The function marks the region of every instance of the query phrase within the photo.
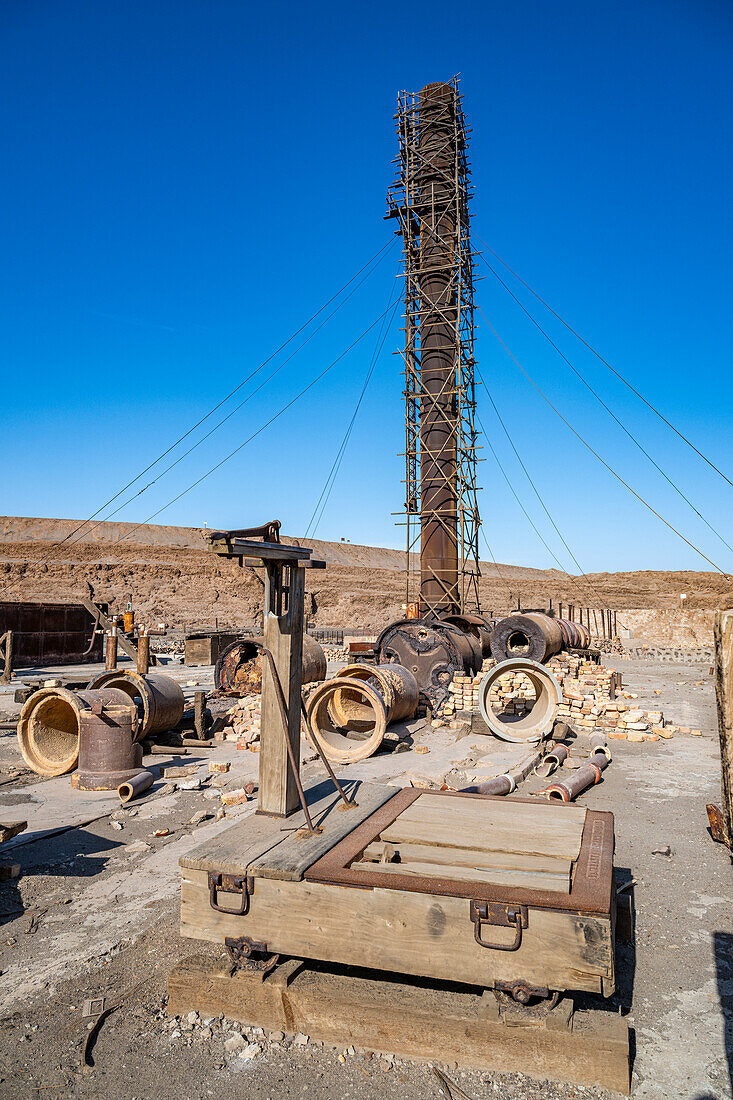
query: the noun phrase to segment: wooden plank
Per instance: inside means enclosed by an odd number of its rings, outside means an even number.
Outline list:
[[[489,821],[496,823],[525,816],[529,819],[543,822],[543,828],[568,828],[570,822],[576,822],[582,829],[587,811],[585,806],[574,804],[550,804],[546,807],[527,803],[524,799],[504,798],[485,799],[453,798],[446,794],[436,795],[424,790],[403,812],[403,816],[422,820],[428,814],[434,817],[444,815],[454,818],[458,815],[462,819],[480,824]]]
[[[715,683],[720,746],[722,803],[724,830],[720,840],[731,848],[733,841],[733,609],[716,611],[714,626],[715,658]]]
[[[247,1025],[289,1033],[300,1032],[341,1049],[350,1045],[419,1060],[434,1061],[438,1051],[440,1060],[478,1069],[504,1073],[519,1072],[538,1080],[550,1079],[625,1093],[629,1090],[629,1039],[627,1023],[617,1014],[600,1010],[576,1011],[570,1020],[566,1000],[561,1002],[544,1023],[528,1027],[506,1025],[496,1012],[486,1012],[485,997],[456,985],[439,988],[381,977],[367,978],[336,970],[320,971],[305,964],[289,979],[286,997],[281,985],[275,984],[278,969],[262,982],[260,976],[237,972],[233,977],[220,961],[204,957],[184,959],[173,968],[168,981],[168,1013],[182,1015],[195,1010],[203,1016],[224,1016]]]
[[[568,894],[570,889],[570,876],[569,869],[564,873],[482,866],[438,865],[431,862],[377,863],[371,862],[353,863],[351,867],[387,874],[423,875],[438,878],[449,878],[465,881],[487,882],[530,889],[548,890]]]
[[[404,862],[427,862],[449,866],[487,866],[487,852],[474,848],[461,849],[450,847],[403,843],[396,845],[390,845],[377,841],[366,848],[361,857],[363,861],[391,862],[380,858],[382,850],[389,849],[394,853],[393,859],[397,856]],[[525,853],[502,852],[491,852],[490,866],[499,868],[560,873],[568,875],[573,863],[566,858]]]
[[[399,815],[403,821],[440,823],[468,830],[479,829],[484,833],[489,830],[496,833],[535,833],[566,837],[572,846],[582,835],[586,812],[585,807],[568,807],[573,811],[581,810],[570,814],[563,813],[565,806],[549,806],[550,814],[544,818],[542,807],[516,802],[505,804],[499,801],[485,803],[483,807],[478,801],[454,799],[451,805],[444,800],[419,798]]]
[[[381,832],[380,838],[397,846],[405,842],[440,846],[462,849],[469,847],[486,851],[500,851],[551,856],[573,861],[577,859],[582,837],[572,838],[549,831],[539,831],[536,821],[532,832],[522,829],[518,822],[516,830],[467,829],[459,823],[405,821],[401,814],[393,823]]]
[[[357,800],[358,808],[343,813],[337,808],[343,804],[331,780],[327,778],[305,787],[305,796],[314,825],[324,827],[324,833],[316,838],[294,839],[294,835],[306,826],[303,810],[284,819],[254,814],[242,820],[181,858],[180,867],[243,875],[259,860],[257,874],[264,875],[266,866],[265,855],[281,844],[285,845],[283,861],[273,859],[271,866],[273,871],[283,868],[291,872],[287,875],[276,875],[272,877],[302,877],[306,869],[377,808],[397,793],[395,788],[352,780],[342,780],[342,786],[349,797]],[[292,855],[295,848],[301,857],[296,861]]]
[[[320,834],[313,836],[302,830],[296,834],[292,833],[275,847],[263,853],[249,864],[248,871],[255,876],[287,880],[300,880],[308,868],[383,804],[395,795],[396,789],[376,784],[354,783],[353,788],[353,797],[358,805],[347,809],[337,797],[331,800],[327,808],[313,821],[324,831]]]
[[[270,950],[286,955],[485,986],[522,977],[527,982],[557,990],[573,989],[610,995],[614,987],[613,937],[610,917],[583,916],[560,910],[532,909],[518,950],[511,952],[484,949],[475,940],[468,899],[398,890],[362,889],[318,883],[256,879],[247,916],[240,917],[219,913],[210,908],[207,874],[200,870],[184,870],[182,886],[181,935],[221,943],[228,936],[246,936],[266,943]],[[508,928],[491,928],[490,933],[500,943],[510,943],[515,932]]]

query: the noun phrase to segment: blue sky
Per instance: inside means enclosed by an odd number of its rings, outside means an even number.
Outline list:
[[[731,68],[733,9],[723,0],[477,3],[420,5],[160,0],[109,2],[7,0],[0,11],[0,93],[2,100],[0,323],[2,333],[4,450],[3,514],[88,517],[238,384],[388,241],[394,226],[382,220],[396,146],[393,117],[397,92],[460,73],[472,139],[474,229],[733,479],[731,387]],[[526,383],[479,316],[477,347],[480,369],[551,512],[584,569],[708,568],[696,554],[651,516],[589,455]],[[155,522],[237,528],[278,516],[290,533],[304,533],[358,397],[378,337],[376,327],[302,399],[212,476],[158,515]],[[403,433],[398,323],[388,333],[317,536],[399,547]],[[720,566],[733,572],[733,557],[615,426],[481,263],[476,299],[516,357],[610,464]],[[397,272],[396,245],[327,325],[217,432],[113,518],[143,522],[252,434],[346,348],[388,306]],[[731,545],[733,490],[699,460],[568,333],[513,284],[565,353]],[[496,558],[540,567],[555,564],[522,515],[488,451],[483,451],[481,508]],[[480,415],[520,496],[565,568],[576,571],[511,454],[486,396],[479,390]],[[185,442],[193,443],[237,402],[228,403]],[[151,480],[150,474],[101,514],[102,518]],[[258,382],[283,361],[285,352],[256,377]]]

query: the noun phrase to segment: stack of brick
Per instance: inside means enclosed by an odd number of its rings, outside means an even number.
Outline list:
[[[260,738],[261,706],[261,698],[259,694],[245,696],[238,700],[224,715],[225,724],[222,729],[214,733],[215,740],[236,741],[239,748],[247,748],[259,742]]]
[[[699,735],[701,731],[667,723],[661,710],[644,710],[621,700],[636,700],[636,694],[623,690],[621,676],[617,671],[573,655],[563,653],[551,658],[547,666],[559,683],[564,696],[558,714],[580,730],[602,729],[612,738],[641,742],[668,739],[676,733]],[[493,686],[489,701],[493,709],[520,717],[532,709],[535,697],[531,683],[522,672],[501,675]],[[475,677],[456,675],[449,687],[449,698],[442,711],[442,717],[448,718],[460,711],[478,710],[478,687],[486,672],[495,666],[495,660],[484,660],[482,671]]]
[[[344,646],[322,646],[327,662],[343,662],[348,660],[348,649]]]

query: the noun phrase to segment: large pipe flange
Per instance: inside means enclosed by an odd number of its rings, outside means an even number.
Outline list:
[[[473,674],[481,667],[482,657],[478,639],[445,622],[407,619],[394,622],[383,630],[374,646],[380,664],[399,664],[411,671],[416,679],[420,694],[435,713],[448,698],[448,688],[455,674]]]
[[[563,699],[562,690],[556,678],[547,668],[538,662],[523,657],[502,662],[486,673],[479,685],[479,706],[481,715],[491,731],[504,740],[517,743],[538,741],[551,731]],[[531,710],[523,716],[500,714],[493,709],[490,700],[491,690],[500,678],[509,673],[513,673],[522,672],[530,682],[535,692],[535,701]]]

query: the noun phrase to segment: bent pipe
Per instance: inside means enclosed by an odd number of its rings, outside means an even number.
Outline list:
[[[555,618],[540,612],[528,612],[511,615],[499,621],[491,633],[491,654],[498,661],[523,657],[543,663],[564,649],[587,649],[590,644],[590,635],[586,628],[569,620]]]
[[[549,786],[539,793],[549,800],[557,800],[568,802],[573,800],[586,789],[600,781],[602,772],[609,764],[609,758],[602,752],[598,752],[583,766],[569,778]]]
[[[479,684],[478,695],[480,712],[489,729],[501,739],[516,743],[538,741],[550,732],[556,719],[563,697],[559,683],[549,670],[537,662],[523,657],[502,662],[486,673]],[[525,673],[535,691],[536,699],[532,710],[517,720],[513,716],[503,716],[494,712],[490,703],[490,692],[495,683],[505,674],[519,672]]]
[[[258,658],[260,650],[264,645],[264,638],[260,636],[252,639],[238,639],[223,649],[216,662],[214,676],[215,687],[230,695],[242,695],[237,681],[237,675],[241,667]],[[304,685],[326,679],[327,665],[325,654],[321,646],[308,634],[303,634],[301,683]]]
[[[101,688],[114,688],[123,691],[136,704],[140,720],[136,734],[136,740],[141,741],[146,737],[171,730],[181,721],[184,709],[184,696],[179,684],[170,677],[160,673],[150,673],[145,677],[135,671],[119,669],[98,674],[88,685],[89,690]]]
[[[118,786],[117,793],[122,803],[126,803],[138,796],[150,787],[154,781],[154,777],[152,773],[146,770],[142,770]]]
[[[77,767],[79,752],[82,713],[96,707],[131,705],[129,695],[115,687],[74,692],[68,689],[47,687],[37,691],[23,704],[17,729],[18,742],[24,760],[33,771],[40,775],[55,776],[66,774]]]

